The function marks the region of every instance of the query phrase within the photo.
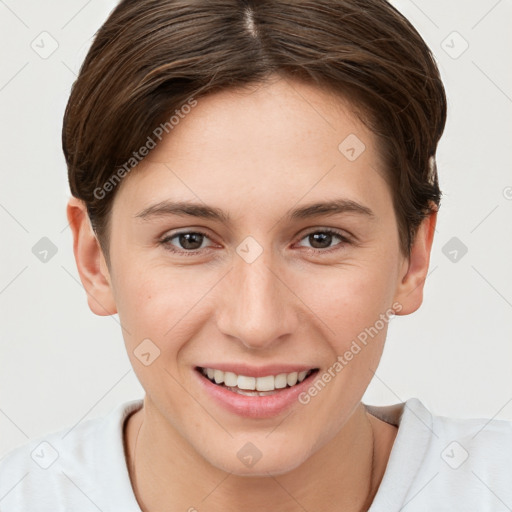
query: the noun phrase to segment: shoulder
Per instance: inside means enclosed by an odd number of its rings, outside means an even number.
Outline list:
[[[106,416],[84,421],[76,425],[36,438],[8,452],[0,462],[0,509],[4,512],[24,510],[36,510],[58,512],[68,510],[77,511],[95,509],[109,510],[106,488],[115,494],[123,493],[130,498],[131,488],[125,463],[122,433],[122,426],[127,415],[142,406],[142,400],[134,400],[119,405]],[[125,508],[139,512],[137,508]],[[98,482],[102,482],[103,486],[98,486]]]
[[[471,418],[465,419],[433,415],[431,443],[428,452],[429,457],[437,457],[455,472],[461,469],[461,473],[474,473],[481,472],[486,473],[498,469],[512,478],[512,421],[489,418]]]
[[[371,512],[395,510],[407,507],[407,511],[496,510],[505,510],[512,505],[512,421],[482,418],[465,419],[435,415],[418,399],[412,398],[403,403],[385,407],[370,407],[371,411],[381,418],[399,427],[384,476]]]
[[[422,474],[424,478],[431,474],[433,493],[453,494],[455,490],[460,496],[459,503],[469,509],[477,504],[479,510],[500,510],[505,502],[512,507],[512,421],[483,418],[464,419],[434,416],[433,422],[431,443],[425,457]]]

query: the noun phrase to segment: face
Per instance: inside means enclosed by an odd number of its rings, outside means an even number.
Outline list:
[[[381,355],[391,312],[406,307],[401,289],[409,263],[400,251],[397,223],[374,136],[357,118],[349,103],[313,86],[282,79],[245,90],[229,90],[203,98],[120,184],[112,207],[109,286],[121,322],[129,358],[146,394],[146,413],[155,428],[185,442],[201,457],[214,466],[237,474],[283,473],[297,467],[336,437],[357,407],[377,367]],[[261,457],[256,465],[246,464],[248,457]]]

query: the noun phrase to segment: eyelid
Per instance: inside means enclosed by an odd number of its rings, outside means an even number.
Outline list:
[[[345,239],[349,240],[353,240],[355,237],[350,233],[344,230],[338,228],[334,228],[326,226],[321,227],[310,228],[302,234],[299,238],[300,240],[306,236],[316,233],[328,233],[335,234]]]

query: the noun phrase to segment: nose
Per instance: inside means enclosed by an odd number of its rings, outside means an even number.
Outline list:
[[[298,324],[297,312],[294,306],[298,301],[291,289],[290,284],[286,283],[286,277],[283,272],[273,268],[271,257],[267,255],[269,251],[265,251],[254,261],[249,263],[237,255],[234,256],[234,264],[232,269],[225,278],[221,291],[220,310],[217,310],[217,325],[219,330],[227,336],[235,338],[246,347],[253,350],[260,350],[267,349],[283,340],[295,331]]]

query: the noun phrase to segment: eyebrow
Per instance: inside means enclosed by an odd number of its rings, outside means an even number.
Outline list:
[[[215,220],[228,225],[231,221],[229,214],[220,209],[202,204],[183,201],[174,202],[169,200],[165,200],[148,207],[134,216],[145,220],[173,215],[180,216],[189,216],[206,219]],[[363,215],[373,219],[375,216],[374,212],[368,207],[349,199],[342,198],[329,201],[312,203],[298,208],[289,210],[284,216],[289,220],[294,220],[310,218],[320,216],[333,215],[347,213],[354,213]]]

